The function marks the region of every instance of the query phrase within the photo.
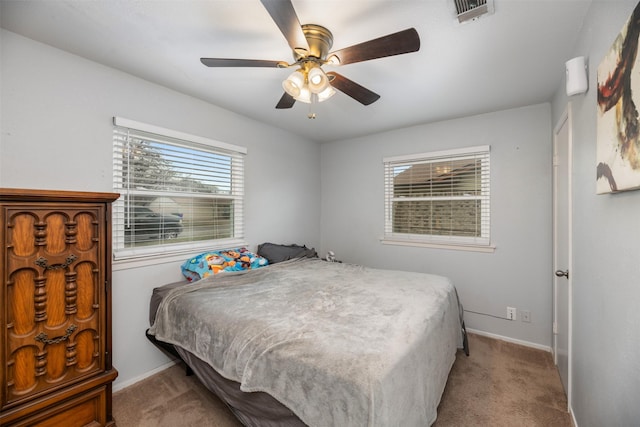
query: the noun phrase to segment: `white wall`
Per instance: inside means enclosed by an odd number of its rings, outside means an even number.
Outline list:
[[[318,247],[320,236],[320,150],[317,144],[281,130],[251,120],[212,105],[8,32],[1,29],[1,74],[0,187],[35,188],[92,191],[112,191],[112,116],[119,116],[247,147],[245,201],[246,238],[253,249],[260,242],[302,243]],[[129,382],[169,361],[145,339],[149,298],[153,287],[180,279],[179,261],[150,267],[114,271],[113,284],[113,362],[120,373],[115,385]]]
[[[552,156],[552,134],[549,103],[402,129],[356,139],[322,145],[322,254],[331,248],[339,259],[375,267],[436,273],[451,277],[458,290],[465,309],[488,314],[465,313],[467,327],[546,347],[551,347],[551,320]],[[491,241],[497,246],[494,254],[384,245],[380,243],[384,222],[382,157],[442,150],[486,144],[491,145]],[[531,323],[498,319],[492,316],[506,316],[506,306],[531,310]]]
[[[640,264],[640,191],[625,192],[613,195],[596,195],[596,128],[597,106],[597,68],[637,4],[636,0],[610,1],[595,0],[587,16],[576,47],[572,56],[586,56],[588,60],[589,90],[586,94],[572,97],[574,143],[573,164],[573,272],[573,303],[572,406],[578,426],[582,427],[638,425],[640,418]],[[559,87],[553,102],[553,123],[558,121],[568,102],[563,87]]]

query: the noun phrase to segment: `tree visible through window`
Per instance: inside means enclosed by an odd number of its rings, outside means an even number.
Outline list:
[[[385,239],[436,243],[489,245],[489,147],[476,147],[469,149],[405,156],[385,159]]]
[[[122,254],[153,253],[160,247],[191,247],[198,244],[216,242],[228,244],[243,238],[242,216],[243,194],[243,153],[215,146],[127,127],[116,127],[114,134],[114,189],[123,195],[114,208],[114,244],[116,251]]]

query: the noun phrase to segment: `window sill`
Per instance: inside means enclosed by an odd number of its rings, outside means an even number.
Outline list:
[[[184,261],[189,258],[189,254],[185,253],[181,254],[164,254],[152,256],[148,256],[134,259],[126,259],[114,261],[112,266],[112,270],[115,271],[125,270],[156,265],[180,261]]]
[[[132,254],[130,253],[125,256],[115,251],[112,266],[113,271],[125,270],[129,269],[156,265],[165,263],[176,262],[183,262],[197,254],[208,251],[245,247],[249,244],[245,241],[239,240],[232,240],[222,243],[213,243],[196,245],[192,244],[185,247],[166,248],[164,252],[146,253]]]
[[[485,245],[463,244],[441,243],[418,241],[414,240],[384,239],[384,238],[380,240],[382,244],[402,246],[421,247],[441,249],[489,253],[494,253],[496,248],[495,245]]]

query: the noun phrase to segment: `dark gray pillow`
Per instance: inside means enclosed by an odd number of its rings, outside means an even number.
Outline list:
[[[272,264],[296,258],[304,258],[302,257],[314,258],[318,256],[316,251],[312,248],[310,249],[305,246],[294,244],[287,245],[268,243],[269,242],[258,245],[258,255],[265,258]]]

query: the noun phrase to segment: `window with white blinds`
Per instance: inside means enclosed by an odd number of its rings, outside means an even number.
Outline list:
[[[197,248],[233,247],[244,243],[243,210],[244,186],[244,162],[245,148],[125,119],[116,117],[113,138],[113,160],[114,190],[122,195],[113,206],[113,241],[115,259],[126,259],[192,251]]]
[[[462,149],[384,158],[385,206],[385,221],[384,240],[388,243],[398,242],[402,244],[431,244],[481,246],[490,246],[490,146],[478,146]]]

